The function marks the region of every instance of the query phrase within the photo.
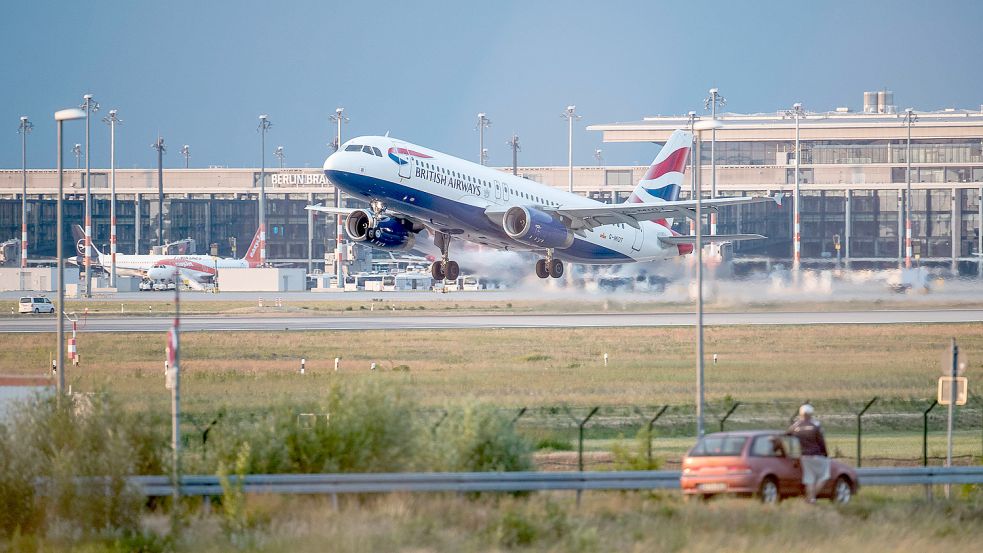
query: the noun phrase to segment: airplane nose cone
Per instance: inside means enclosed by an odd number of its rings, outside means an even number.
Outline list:
[[[337,169],[339,158],[340,152],[336,152],[327,157],[323,166],[323,170],[326,172],[331,171]]]

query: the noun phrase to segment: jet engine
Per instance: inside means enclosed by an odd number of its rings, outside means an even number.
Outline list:
[[[554,248],[565,249],[572,245],[574,238],[572,231],[555,215],[532,207],[522,206],[514,206],[506,211],[503,221],[504,230],[512,238],[526,245],[541,248]]]
[[[409,220],[385,216],[378,216],[363,210],[358,210],[351,213],[347,218],[345,228],[348,235],[354,242],[361,242],[373,247],[386,250],[407,250],[413,247],[415,240],[415,234],[423,228]]]

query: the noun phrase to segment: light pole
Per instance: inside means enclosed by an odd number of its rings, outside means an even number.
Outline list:
[[[560,116],[568,120],[568,192],[573,193],[573,176],[572,153],[572,129],[573,121],[576,120],[582,119],[582,116],[575,114],[576,105],[568,105],[565,112]]]
[[[90,152],[90,127],[91,113],[99,111],[99,104],[93,100],[92,94],[85,94],[83,98],[83,102],[80,106],[86,113],[85,146],[85,188],[84,245],[85,283],[85,298],[91,298],[91,272],[92,264],[91,260],[92,246],[92,230],[91,226],[92,206]]]
[[[63,121],[86,118],[86,113],[79,108],[70,108],[55,112],[54,116],[57,126],[57,161],[58,191],[56,217],[57,224],[56,237],[57,241],[56,248],[58,277],[57,278],[57,319],[56,338],[57,344],[56,369],[58,374],[57,383],[57,394],[59,405],[64,389],[64,320],[65,316],[64,305],[64,272],[63,233],[64,225],[63,210]]]
[[[696,397],[697,433],[698,439],[704,435],[704,412],[705,406],[704,373],[703,304],[703,277],[702,210],[701,157],[702,131],[707,130],[714,130],[722,126],[717,120],[695,122],[693,127],[697,134],[695,154],[696,160],[696,186],[697,190],[696,201],[696,240],[695,247],[697,258],[696,266],[697,286],[697,389]]]
[[[512,152],[512,171],[513,175],[517,176],[517,154],[521,149],[518,135],[514,133],[511,138],[506,144],[511,148]]]
[[[260,187],[259,210],[260,257],[260,265],[266,264],[267,249],[266,248],[266,227],[265,223],[266,211],[265,186],[265,134],[271,128],[272,124],[269,120],[268,115],[263,114],[258,117],[260,122],[257,130],[261,135],[261,164]]]
[[[340,214],[336,216],[336,246],[335,251],[336,273],[336,288],[340,289],[344,287],[342,268],[343,228],[342,227],[342,217]],[[343,123],[347,123],[350,119],[344,115],[344,107],[338,107],[333,115],[329,115],[329,119],[337,124],[336,143],[335,151],[339,151],[342,144],[341,133],[341,128]],[[342,208],[342,191],[335,183],[335,208]]]
[[[793,273],[797,276],[800,270],[801,250],[801,220],[800,197],[800,167],[801,159],[800,136],[800,119],[806,115],[801,103],[794,103],[791,109],[786,111],[786,115],[795,119],[795,157],[793,203],[794,219],[793,246]]]
[[[709,96],[704,101],[705,109],[711,111],[711,119],[716,120],[716,108],[726,106],[726,99],[720,95],[718,89],[716,87],[709,89]],[[710,157],[711,165],[711,198],[717,198],[717,189],[715,157],[715,149],[716,127],[711,130],[711,153]],[[710,235],[716,235],[717,214],[715,212],[710,214]]]
[[[482,166],[485,164],[487,157],[487,151],[484,147],[483,140],[484,129],[491,125],[491,120],[487,117],[485,113],[477,113],[477,121],[476,130],[478,130],[479,136],[479,162]]]
[[[911,207],[912,190],[911,189],[911,129],[912,125],[919,118],[915,114],[912,108],[905,108],[904,120],[907,126],[906,160],[907,166],[906,175],[905,214],[905,268],[911,269],[912,248]]]
[[[21,268],[27,268],[27,250],[28,246],[27,227],[27,186],[26,163],[26,138],[33,128],[33,123],[30,122],[27,116],[21,116],[18,131],[22,136],[22,221],[21,246]]]
[[[117,114],[117,110],[114,109],[109,111],[109,115],[102,120],[110,125],[111,137],[110,159],[111,163],[111,224],[110,235],[111,263],[110,284],[111,288],[117,286],[116,258],[117,250],[117,226],[116,203],[116,183],[115,178],[116,174],[115,149],[115,131],[116,125],[122,123]]]
[[[282,146],[278,146],[274,151],[274,155],[279,159],[279,169],[283,170],[283,166],[285,155],[284,149]]]
[[[690,157],[691,187],[691,199],[695,199],[697,192],[696,161],[696,155],[695,148]],[[695,138],[694,125],[697,119],[696,112],[694,111],[689,111],[687,115],[687,122],[695,143]],[[696,230],[694,221],[690,220],[690,234],[694,235]]]
[[[77,143],[73,145],[72,151],[76,159],[76,170],[80,169],[81,149],[81,144]]]
[[[189,168],[191,152],[190,151],[190,147],[187,143],[181,147],[180,154],[185,158],[185,168],[187,169]]]
[[[602,149],[595,149],[594,156],[594,157],[599,168],[602,164],[603,160]]]
[[[152,146],[158,153],[157,159],[158,177],[158,221],[157,244],[160,247],[164,245],[163,218],[163,207],[164,199],[162,169],[162,157],[166,151],[163,138],[159,136]]]

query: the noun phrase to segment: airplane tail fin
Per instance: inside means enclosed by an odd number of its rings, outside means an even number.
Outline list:
[[[72,228],[72,236],[76,243],[76,250],[77,254],[80,258],[84,258],[85,254],[85,240],[84,231],[81,226],[76,224]],[[98,264],[102,254],[95,246],[93,240],[91,246],[94,254],[95,260]]]
[[[261,243],[261,229],[257,229],[256,233],[253,238],[247,250],[243,260],[247,262],[250,267],[258,267],[261,263],[260,249]]]
[[[657,203],[661,201],[678,201],[680,190],[684,180],[684,172],[692,144],[692,133],[680,129],[673,132],[647,171],[625,203]],[[653,221],[668,227],[672,224],[672,220],[661,219]]]

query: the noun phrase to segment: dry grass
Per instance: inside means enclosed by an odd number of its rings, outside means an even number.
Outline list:
[[[187,333],[182,336],[183,397],[189,409],[210,409],[224,403],[244,408],[260,408],[282,399],[294,401],[320,398],[330,381],[372,379],[410,388],[423,405],[440,405],[466,397],[506,407],[550,405],[621,405],[690,404],[694,390],[692,329],[607,328],[333,332],[255,332]],[[983,335],[983,324],[889,325],[766,327],[712,327],[706,331],[706,353],[719,355],[717,365],[707,362],[707,401],[719,405],[730,399],[751,403],[837,400],[857,403],[877,394],[883,401],[932,398],[949,337],[956,337],[970,360],[970,374],[983,364]],[[163,387],[164,336],[152,334],[81,334],[78,343],[84,364],[68,371],[68,379],[81,391],[108,387],[129,401],[150,407],[166,408],[167,395]],[[53,337],[45,334],[0,334],[0,374],[38,374],[49,366]],[[307,375],[299,375],[300,358],[307,359]],[[342,358],[342,371],[333,372],[334,357]],[[609,367],[603,367],[602,354],[609,353]],[[369,372],[370,363],[376,362],[380,370]],[[391,370],[405,365],[408,370]]]

